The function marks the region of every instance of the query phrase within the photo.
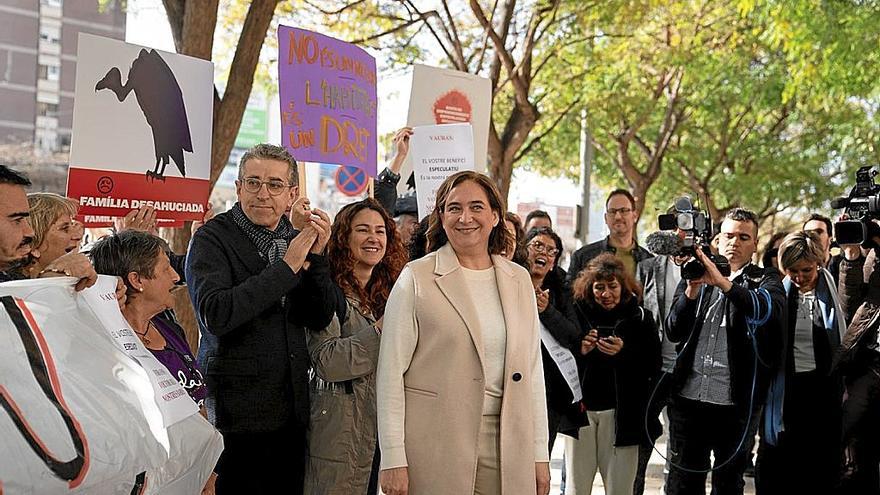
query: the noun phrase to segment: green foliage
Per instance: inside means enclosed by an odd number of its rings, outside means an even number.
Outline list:
[[[581,112],[585,111],[595,150],[594,182],[607,186],[631,185],[637,178],[647,190],[647,212],[665,208],[676,195],[687,193],[705,196],[714,214],[740,204],[771,218],[778,213],[801,215],[806,209],[827,208],[827,199],[845,192],[858,165],[878,163],[877,83],[880,72],[880,7],[871,0],[680,0],[562,0],[552,27],[534,47],[530,100],[542,115],[517,156],[519,165],[549,176],[579,176]],[[361,43],[374,51],[382,71],[398,71],[413,63],[458,67],[491,76],[492,44],[464,0],[431,3],[433,11],[419,11],[425,4],[407,1],[298,0],[282,3],[274,21],[323,31],[339,38]],[[215,59],[220,67],[232,55],[248,1],[222,0]],[[514,94],[503,69],[493,107],[493,120],[500,135],[513,110]],[[530,26],[533,3],[518,3],[510,25],[509,45],[515,54],[519,38]],[[256,80],[264,89],[274,87],[276,75],[267,72],[277,50],[272,24]],[[500,2],[480,1],[487,16],[500,27]],[[458,37],[461,53],[450,51],[450,37]],[[454,18],[456,32],[443,31]]]
[[[860,67],[856,59],[871,61],[879,55],[876,9],[847,2],[820,2],[833,21],[826,26],[824,16],[805,7],[816,2],[768,2],[776,8],[708,0],[701,2],[626,2],[608,7],[617,15],[603,15],[604,6],[580,15],[583,32],[598,34],[591,42],[576,46],[584,75],[569,91],[580,91],[597,151],[593,169],[598,183],[606,186],[626,184],[620,158],[626,154],[640,174],[647,174],[664,135],[664,118],[670,110],[681,118],[662,157],[660,171],[648,193],[646,211],[664,210],[675,196],[686,193],[706,198],[714,214],[741,204],[769,217],[782,211],[797,216],[807,209],[827,208],[828,199],[844,192],[857,165],[877,162],[875,112],[876,64]],[[575,115],[568,117],[523,160],[527,166],[545,173],[578,174],[580,119]],[[662,86],[669,74],[681,76],[680,88],[671,99],[675,85]],[[633,132],[633,139],[624,145],[626,132]],[[792,12],[781,7],[799,4]],[[553,70],[570,70],[567,65]]]

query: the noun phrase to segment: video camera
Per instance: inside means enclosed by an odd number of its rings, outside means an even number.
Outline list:
[[[862,166],[856,173],[856,184],[851,190],[849,196],[834,199],[831,203],[832,208],[837,209],[843,208],[845,214],[851,219],[837,222],[834,225],[835,240],[839,245],[852,244],[860,244],[866,248],[877,247],[871,239],[875,236],[880,236],[880,228],[871,220],[880,218],[880,187],[875,182],[874,177],[879,173],[870,166]]]
[[[731,272],[729,261],[724,256],[711,253],[710,246],[713,237],[711,220],[707,213],[696,208],[689,197],[683,196],[676,200],[671,213],[663,214],[658,216],[658,223],[661,230],[648,236],[647,243],[648,249],[658,255],[669,255],[679,257],[691,257],[688,261],[681,266],[681,277],[688,280],[698,279],[705,274],[705,267],[696,257],[696,250],[700,249],[716,266],[722,275],[729,276]]]

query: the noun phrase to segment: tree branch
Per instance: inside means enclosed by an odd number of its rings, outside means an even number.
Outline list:
[[[554,120],[546,129],[527,143],[513,159],[514,164],[524,157],[536,145],[546,136],[552,132],[557,126],[570,112],[574,107],[580,103],[581,99],[579,96],[578,98],[571,102]]]
[[[222,100],[215,106],[211,174],[211,184],[215,184],[227,161],[242,119],[243,114],[252,88],[255,70],[267,31],[273,17],[278,0],[262,0],[251,3],[245,19],[230,69],[229,76]]]

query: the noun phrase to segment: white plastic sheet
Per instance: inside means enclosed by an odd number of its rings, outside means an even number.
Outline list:
[[[164,417],[146,369],[125,351],[112,334],[119,331],[101,323],[120,316],[114,296],[115,278],[101,276],[97,284],[83,293],[74,293],[71,278],[56,278],[0,284],[0,460],[0,489],[4,495],[69,493],[90,494],[130,494],[139,474],[146,472],[144,494],[198,494],[222,452],[222,436],[197,413],[181,414],[169,422]],[[129,352],[146,351],[142,347]]]

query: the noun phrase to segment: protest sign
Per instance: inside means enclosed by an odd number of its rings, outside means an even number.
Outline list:
[[[198,220],[203,217],[209,194],[210,184],[213,95],[213,64],[204,60],[150,49],[106,38],[79,33],[75,97],[67,195],[78,201],[82,215],[123,216],[133,209],[149,205],[156,207],[159,218],[178,220]]]
[[[164,427],[168,427],[198,412],[198,408],[186,391],[163,365],[145,347],[121,313],[112,309],[95,311],[95,315],[104,327],[110,329],[110,335],[118,347],[129,356],[138,362],[146,371],[154,392],[154,398],[162,415]],[[102,284],[112,283],[112,287],[108,286],[102,290],[102,286],[98,284],[97,289],[85,291],[81,294],[87,304],[94,308],[104,309],[107,294],[115,290],[115,279],[112,277],[102,278]]]
[[[315,32],[279,25],[278,32],[279,55],[278,60],[282,142],[297,161],[326,163],[354,166],[362,169],[371,176],[376,176],[377,119],[376,60],[360,47]]]
[[[432,125],[414,127],[410,142],[410,153],[413,163],[415,176],[417,201],[419,212],[419,218],[423,218],[434,209],[436,191],[446,178],[462,170],[474,170],[473,150],[474,146],[472,128],[470,124],[460,124]]]
[[[190,412],[167,427],[147,370],[124,350],[111,334],[119,328],[104,325],[115,316],[121,317],[115,296],[116,277],[100,276],[96,285],[76,294],[71,277],[0,283],[0,371],[0,485],[9,493],[142,494],[170,494],[199,493],[222,452],[222,438],[200,414]],[[132,491],[138,478],[146,483],[142,491]]]
[[[474,158],[475,170],[485,173],[487,165],[487,157],[489,125],[491,116],[491,80],[464,72],[416,64],[413,66],[412,83],[407,121],[407,126],[418,126],[470,122],[473,128]],[[412,160],[407,160],[402,167],[401,174],[403,178],[397,187],[402,193],[406,187],[405,183],[412,170]]]

